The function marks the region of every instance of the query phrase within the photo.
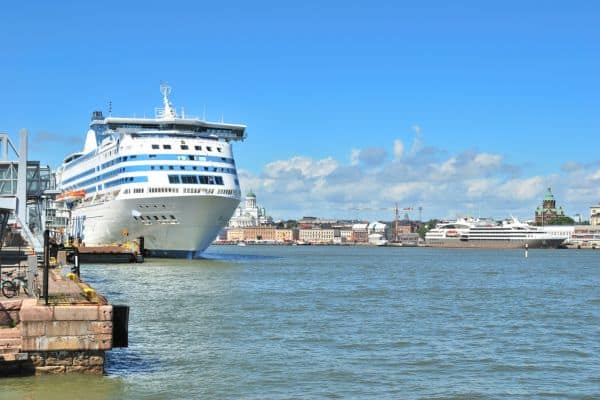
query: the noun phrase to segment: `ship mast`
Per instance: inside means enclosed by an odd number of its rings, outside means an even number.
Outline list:
[[[172,90],[170,86],[164,83],[161,83],[160,90],[163,96],[163,103],[164,107],[162,117],[164,119],[176,119],[176,114],[174,109],[168,98]]]

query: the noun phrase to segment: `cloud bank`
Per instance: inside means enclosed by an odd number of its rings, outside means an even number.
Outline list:
[[[558,205],[563,206],[570,215],[580,214],[586,219],[589,207],[600,200],[600,164],[585,165],[570,163],[563,166],[560,175],[525,176],[520,166],[508,163],[503,155],[466,149],[458,154],[448,154],[439,148],[425,146],[419,127],[415,127],[415,138],[409,147],[397,138],[388,147],[353,149],[349,157],[350,163],[342,163],[330,157],[319,160],[303,156],[269,162],[257,176],[243,169],[239,171],[242,188],[254,190],[269,213],[276,218],[299,218],[306,215],[336,218],[393,219],[393,208],[397,202],[400,208],[411,207],[415,210],[423,207],[423,218],[449,218],[459,215],[476,215],[503,218],[512,215],[525,219],[531,219],[535,208],[541,203],[547,186],[552,186]],[[411,218],[419,218],[414,210]]]

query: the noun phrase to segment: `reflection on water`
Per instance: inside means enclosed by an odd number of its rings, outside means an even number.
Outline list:
[[[78,375],[70,375],[68,376],[48,376],[2,379],[0,382],[0,392],[2,400],[54,400],[77,399],[95,400],[116,399],[120,399],[125,396],[124,383],[122,379],[118,377],[105,377]]]
[[[580,251],[530,251],[526,260],[521,251],[512,251],[299,246],[227,246],[210,248],[204,258],[192,260],[149,259],[143,264],[82,266],[82,275],[114,304],[130,304],[130,347],[108,352],[106,377],[60,377],[9,379],[0,381],[0,398],[74,398],[97,399],[248,398],[492,398],[599,397],[600,355],[600,272],[596,253]]]

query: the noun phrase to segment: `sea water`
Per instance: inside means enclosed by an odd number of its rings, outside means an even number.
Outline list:
[[[212,246],[197,261],[149,259],[144,264],[82,265],[82,276],[113,303],[130,305],[129,347],[107,352],[106,376],[56,376],[0,379],[0,399],[266,399],[335,398],[415,399],[600,398],[600,250],[530,250],[527,260],[522,250],[499,250],[301,246]]]

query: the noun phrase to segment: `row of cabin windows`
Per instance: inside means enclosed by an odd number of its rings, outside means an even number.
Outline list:
[[[92,168],[65,180],[65,183],[74,181],[80,178],[93,173],[110,167],[116,164],[130,160],[130,161],[137,160],[137,155],[126,156],[118,157],[108,162],[104,163],[99,166]],[[181,155],[177,156],[178,160],[204,161],[206,160],[203,156],[187,155]],[[213,168],[213,172],[217,172],[217,169],[221,172],[236,173],[234,168]],[[80,183],[80,185],[86,185],[94,181],[102,180],[106,176],[103,175],[84,182]],[[222,157],[219,159],[223,162],[230,162],[234,164],[234,160]],[[157,158],[157,154],[152,154],[148,155],[149,159]],[[193,166],[192,169],[195,170],[199,167]],[[203,167],[206,172],[209,167]],[[168,169],[175,169],[172,166]],[[185,169],[185,167],[180,167],[180,169]],[[154,169],[153,165],[150,169]],[[159,168],[163,170],[163,167]]]
[[[176,188],[149,188],[149,193],[177,193],[180,191]]]
[[[194,175],[168,175],[169,183],[173,184],[177,184],[181,183],[186,184],[197,184],[220,185],[224,185],[223,178],[220,176],[206,176],[202,175],[198,176]]]
[[[134,220],[138,220],[143,221],[144,219],[148,220],[152,220],[152,219],[156,220],[163,219],[161,220],[165,220],[169,219],[165,216],[163,215],[159,216],[155,215],[153,216],[138,216],[140,217],[134,216]],[[176,220],[176,218],[173,214],[168,217],[172,220]]]
[[[183,193],[194,194],[201,194],[199,193],[208,194],[214,194],[214,189],[204,188],[183,188]]]
[[[235,169],[231,168],[213,167],[209,167],[185,166],[182,165],[177,169],[182,170],[186,170],[190,169],[194,171],[199,170],[228,173],[234,174],[236,173]],[[152,165],[149,170],[164,170],[165,168],[169,170],[175,170],[177,166],[168,165],[170,166],[165,166],[161,165],[157,166]]]
[[[188,150],[190,146],[181,143],[180,148],[182,150]],[[172,149],[172,146],[169,144],[163,144],[163,149],[168,150]],[[195,148],[194,149],[198,151],[202,151],[202,146],[197,145],[193,147]],[[152,149],[159,149],[160,145],[156,144],[152,144]],[[206,150],[209,152],[213,151],[211,146],[206,146]],[[218,152],[222,152],[222,147],[218,147],[216,148]]]

